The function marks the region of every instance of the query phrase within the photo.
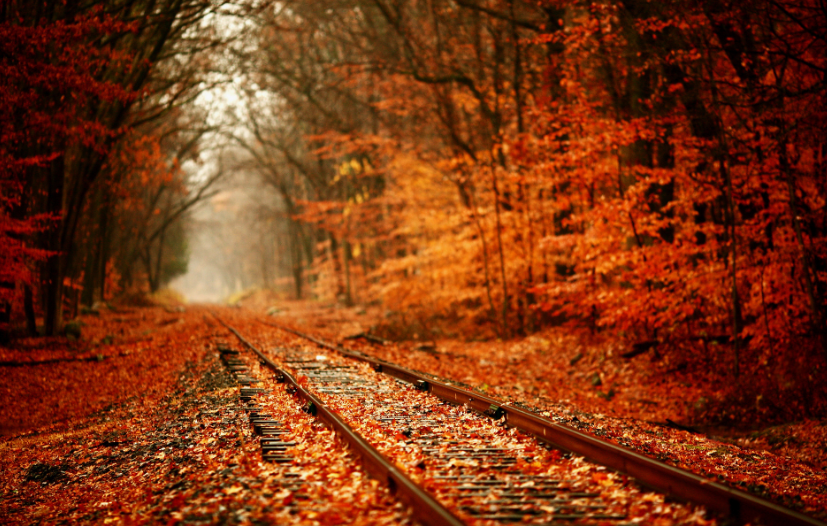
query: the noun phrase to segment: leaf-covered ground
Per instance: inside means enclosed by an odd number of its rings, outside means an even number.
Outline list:
[[[280,366],[292,371],[305,388],[312,391],[385,456],[406,472],[411,479],[427,488],[444,505],[467,525],[488,525],[493,523],[482,515],[500,516],[519,513],[525,523],[544,524],[560,515],[571,517],[578,513],[614,516],[614,520],[582,519],[587,524],[619,524],[623,523],[708,525],[717,523],[703,507],[671,502],[661,494],[648,492],[623,476],[586,461],[582,457],[563,455],[557,450],[546,450],[531,438],[463,407],[448,404],[409,385],[400,389],[397,380],[375,371],[366,363],[357,364],[294,335],[251,321],[250,316],[236,316],[229,321],[260,349],[264,349]],[[559,493],[551,500],[541,492],[526,502],[508,503],[507,497],[496,494],[506,488],[491,488],[492,481],[509,482],[517,487],[524,482],[523,476],[532,478],[530,485],[542,486],[551,480]],[[474,478],[490,488],[485,496],[457,492],[457,482],[449,480],[455,477],[464,479],[461,484],[473,484]],[[474,454],[469,448],[495,448],[502,462],[512,461],[507,475],[496,469],[491,452]],[[591,508],[579,508],[575,498],[566,509],[560,507],[568,490],[598,497],[579,502]],[[348,366],[345,376],[321,374],[320,363],[336,368]],[[347,393],[350,382],[371,384],[375,388],[357,393]],[[437,443],[431,440],[437,435],[442,439]],[[519,490],[508,486],[507,493]]]
[[[13,376],[2,394],[4,437],[0,445],[0,521],[15,524],[51,523],[208,524],[245,523],[294,524],[410,524],[409,511],[392,499],[387,490],[363,473],[358,462],[329,430],[316,424],[293,399],[282,392],[274,392],[265,399],[274,416],[283,421],[297,447],[292,464],[262,463],[260,450],[238,397],[238,388],[218,359],[217,340],[230,341],[230,334],[214,322],[203,308],[174,313],[155,308],[85,317],[84,341],[51,340],[33,348],[25,342],[15,349],[5,349],[4,362],[95,357],[94,361],[66,361],[37,365],[4,366],[4,374]]]
[[[664,374],[664,364],[655,364],[646,356],[622,360],[620,350],[607,344],[586,346],[558,331],[509,342],[465,342],[453,340],[379,345],[355,336],[368,333],[379,317],[370,311],[325,308],[311,303],[292,303],[270,311],[267,320],[326,337],[343,345],[419,370],[455,380],[494,397],[531,407],[561,422],[635,449],[647,455],[757,494],[823,519],[827,518],[827,421],[801,421],[759,430],[727,429],[703,429],[704,434],[678,428],[690,422],[699,400],[714,396],[705,380],[680,371]],[[264,312],[260,305],[250,302],[249,306]]]
[[[289,424],[294,441],[307,443],[291,468],[263,464],[237,397],[237,389],[218,361],[216,341],[235,342],[204,308],[190,307],[183,311],[154,308],[126,308],[83,317],[82,340],[69,342],[66,338],[19,340],[0,350],[0,368],[5,379],[0,389],[0,517],[20,525],[38,522],[150,523],[182,521],[196,523],[263,521],[300,524],[350,522],[409,523],[408,513],[367,477],[334,436],[314,425],[284,393],[274,392],[266,402],[270,411]],[[535,408],[562,422],[634,448],[646,454],[763,495],[821,518],[827,517],[827,477],[824,473],[827,425],[819,420],[793,423],[721,440],[664,425],[668,420],[686,422],[688,407],[707,392],[682,375],[657,375],[646,366],[648,358],[621,361],[613,348],[581,345],[550,333],[509,343],[438,341],[435,347],[413,343],[380,346],[361,339],[343,339],[367,331],[376,318],[355,310],[330,309],[308,304],[284,304],[275,316],[265,316],[266,308],[233,310],[233,316],[249,318],[248,326],[267,320],[288,324],[405,365],[463,382],[488,394]],[[303,479],[302,500],[294,502],[294,490],[282,486],[288,470]]]

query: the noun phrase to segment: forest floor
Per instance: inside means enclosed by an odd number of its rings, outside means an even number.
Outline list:
[[[795,459],[818,469],[827,469],[827,419],[796,419],[785,421],[754,421],[754,415],[765,411],[751,412],[747,415],[709,415],[712,411],[727,412],[726,401],[719,377],[677,365],[668,357],[648,353],[629,359],[621,357],[626,350],[613,342],[600,341],[586,342],[558,328],[510,341],[465,341],[454,339],[428,340],[378,344],[362,337],[383,324],[378,310],[325,306],[309,302],[291,302],[269,312],[271,321],[323,336],[330,341],[421,370],[458,381],[496,398],[574,414],[587,418],[601,417],[630,418],[663,429],[687,428],[717,439]],[[267,311],[262,300],[254,297],[245,301],[245,306],[260,312]],[[712,423],[722,417],[729,421],[729,425]]]
[[[185,518],[191,522],[240,521],[273,516],[267,499],[282,492],[243,431],[234,388],[219,365],[213,338],[229,334],[217,324],[206,307],[192,306],[184,308],[122,307],[82,317],[82,338],[76,342],[61,338],[23,339],[0,351],[0,366],[5,380],[0,387],[0,516],[19,524],[35,522],[163,522]],[[620,350],[606,345],[585,345],[554,331],[510,342],[419,341],[379,345],[354,336],[367,333],[381,320],[379,312],[328,307],[308,302],[281,302],[276,310],[263,299],[248,298],[232,316],[284,324],[406,366],[459,381],[499,399],[528,406],[559,421],[635,449],[647,455],[767,497],[823,519],[827,518],[827,420],[803,420],[761,429],[680,429],[672,423],[692,426],[699,400],[711,396],[708,386],[681,372],[665,375],[645,356],[629,360],[620,359]],[[338,510],[360,508],[367,523],[397,523],[406,516],[381,489],[359,477],[357,486],[341,494],[362,496],[360,501],[338,502],[337,508],[316,510],[307,518],[336,524]],[[354,461],[331,440],[324,453],[346,464]],[[305,418],[297,406],[291,419]]]

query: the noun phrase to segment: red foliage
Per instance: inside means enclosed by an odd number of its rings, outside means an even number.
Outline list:
[[[391,5],[379,0],[366,22],[337,10],[286,10],[263,21],[261,55],[296,56],[295,63],[285,59],[267,86],[287,102],[267,131],[278,137],[307,129],[304,139],[286,143],[258,155],[267,173],[301,173],[280,186],[303,209],[292,215],[318,231],[314,287],[324,298],[383,302],[411,332],[505,339],[557,324],[583,335],[651,346],[679,361],[702,363],[722,371],[733,385],[749,385],[749,397],[769,397],[797,380],[797,399],[822,400],[827,370],[827,183],[825,157],[827,90],[823,82],[826,14],[818,2],[560,2],[521,3],[493,0],[482,5],[476,2]],[[319,90],[309,103],[284,78],[292,76]],[[340,61],[321,51],[332,41],[345,48]],[[812,415],[824,413],[820,400],[803,409]],[[322,29],[309,35],[300,30],[308,22]]]
[[[130,30],[130,25],[117,21],[98,8],[69,20],[26,20],[10,9],[10,18],[0,21],[0,267],[0,282],[6,285],[0,289],[0,304],[9,304],[15,283],[33,284],[35,264],[57,254],[43,240],[45,231],[53,230],[62,219],[61,213],[41,204],[47,192],[61,194],[44,177],[59,159],[69,163],[67,156],[79,147],[103,152],[107,140],[117,131],[109,129],[89,111],[92,102],[126,103],[134,96],[117,83],[103,79],[103,73],[115,63],[127,64],[129,57],[109,46],[100,46],[99,39]]]

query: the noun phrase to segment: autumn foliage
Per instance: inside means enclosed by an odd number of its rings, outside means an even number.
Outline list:
[[[825,12],[818,2],[538,2],[464,0],[452,2],[288,2],[260,16],[259,51],[249,55],[252,80],[273,95],[249,99],[254,139],[247,145],[264,174],[290,200],[289,216],[314,250],[294,247],[294,279],[312,282],[316,294],[345,301],[381,301],[395,311],[398,323],[426,335],[512,336],[559,324],[597,336],[623,339],[631,353],[673,353],[682,361],[751,382],[738,396],[799,389],[811,394],[823,383],[827,320],[827,243],[825,158]],[[813,396],[797,398],[802,411],[822,409]]]
[[[0,168],[2,233],[3,294],[0,299],[7,305],[13,299],[16,281],[30,288],[38,281],[33,275],[33,265],[55,255],[54,245],[46,239],[62,216],[58,207],[62,192],[48,176],[49,170],[63,162],[68,152],[86,148],[99,149],[111,133],[85,112],[90,100],[127,101],[130,95],[118,86],[101,80],[97,74],[106,63],[118,60],[117,55],[91,43],[97,36],[128,29],[123,25],[95,11],[71,20],[59,19],[53,22],[30,25],[23,23],[26,9],[15,10],[13,3],[4,3],[6,19],[0,26],[0,44],[3,74],[0,86],[2,139],[0,150]],[[39,242],[27,241],[39,238]]]
[[[684,365],[717,372],[744,398],[795,391],[803,410],[819,411],[827,350],[827,250],[824,88],[827,13],[818,1],[582,2],[504,0],[213,2],[202,1],[112,2],[4,2],[0,16],[0,134],[0,259],[3,263],[0,296],[7,320],[13,310],[33,333],[40,315],[47,333],[58,334],[64,316],[122,286],[156,288],[185,268],[187,242],[180,221],[198,200],[211,195],[214,176],[202,176],[196,192],[181,166],[199,162],[198,141],[210,128],[208,115],[183,108],[223,72],[237,89],[236,126],[226,134],[247,157],[236,165],[258,173],[280,195],[272,245],[278,247],[278,274],[263,270],[269,284],[291,280],[293,293],[346,303],[377,302],[388,307],[387,327],[401,336],[511,337],[562,325],[584,336],[622,340],[632,355],[672,356]],[[213,60],[208,51],[224,46],[220,24],[209,26],[225,7],[243,28],[229,59]]]
[[[190,100],[203,85],[193,69],[204,68],[202,49],[217,46],[205,33],[184,41],[184,34],[198,25],[201,17],[219,8],[201,0],[146,2],[93,1],[5,1],[0,4],[0,169],[0,303],[2,331],[8,333],[10,320],[26,320],[27,332],[34,335],[40,318],[45,332],[54,336],[62,330],[64,316],[75,316],[81,298],[88,306],[107,298],[106,289],[119,286],[113,278],[121,274],[130,277],[136,254],[145,259],[152,290],[171,272],[160,272],[173,250],[164,251],[165,234],[188,206],[180,175],[175,184],[167,184],[181,157],[192,158],[199,135],[195,126],[181,131],[181,99]],[[125,181],[140,180],[149,171],[153,179],[144,181],[148,192],[160,187],[163,200],[141,199],[142,213],[136,217],[116,212],[135,207],[136,196],[124,195]],[[120,229],[129,231],[141,242],[131,244],[115,238]],[[145,165],[123,165],[127,157],[146,158]],[[162,228],[144,219],[144,215],[163,216]],[[193,67],[181,66],[182,55]]]

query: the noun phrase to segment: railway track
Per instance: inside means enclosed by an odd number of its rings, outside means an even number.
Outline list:
[[[305,401],[305,410],[324,421],[338,433],[362,459],[367,470],[409,504],[421,523],[439,525],[478,524],[629,524],[667,519],[674,522],[705,524],[715,519],[737,524],[824,525],[810,517],[662,463],[556,423],[541,416],[424,374],[336,345],[280,325],[265,324],[316,344],[317,350],[289,343],[260,349],[236,329],[219,319],[258,358],[251,366]],[[261,437],[264,458],[278,461],[278,456],[290,447],[267,434]],[[278,433],[271,423],[254,421],[258,433]],[[244,399],[252,401],[261,390],[243,391]]]

